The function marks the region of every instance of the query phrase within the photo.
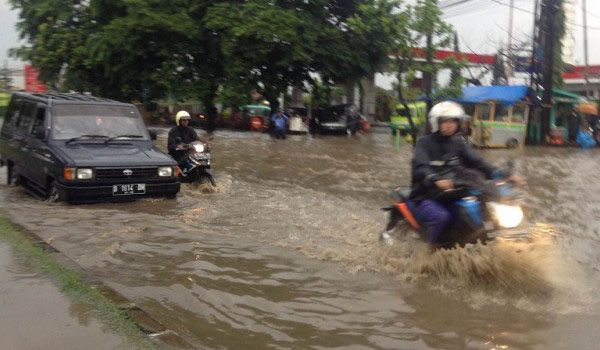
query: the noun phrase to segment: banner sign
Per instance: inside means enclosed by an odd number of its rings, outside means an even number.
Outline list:
[[[28,92],[38,93],[42,93],[47,91],[45,84],[39,81],[38,82],[39,70],[31,65],[26,64],[24,68],[25,74],[25,91]]]

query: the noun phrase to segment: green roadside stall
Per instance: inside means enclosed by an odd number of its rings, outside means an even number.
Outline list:
[[[553,103],[550,113],[551,134],[556,137],[557,136],[567,140],[569,133],[568,127],[572,112],[583,101],[580,95],[571,93],[567,91],[554,88],[552,97]],[[541,118],[529,118],[528,139],[535,141],[538,145],[542,140],[542,131]]]
[[[572,112],[582,100],[581,96],[559,89],[553,89],[553,97],[554,103],[551,111],[550,120],[550,124],[553,128],[558,129],[565,132],[562,136],[566,139],[568,138],[568,127],[569,123],[567,119],[571,117]]]

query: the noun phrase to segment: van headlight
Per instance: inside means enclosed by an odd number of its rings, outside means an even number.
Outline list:
[[[159,177],[171,177],[173,174],[173,167],[169,166],[165,166],[167,167],[159,167],[158,169],[158,173]]]
[[[78,168],[76,171],[76,178],[79,180],[85,180],[92,179],[93,177],[93,170],[90,168]]]
[[[194,144],[193,146],[196,152],[200,153],[204,152],[205,149],[204,144]]]
[[[486,203],[490,208],[491,213],[496,219],[499,225],[504,228],[513,228],[518,226],[521,222],[523,218],[523,212],[520,206],[516,205],[509,205],[492,202]]]

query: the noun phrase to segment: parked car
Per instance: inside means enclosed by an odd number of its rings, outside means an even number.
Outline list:
[[[86,95],[47,93],[13,93],[0,133],[0,165],[6,165],[8,170],[8,182],[21,184],[30,191],[51,201],[85,201],[133,199],[148,196],[174,198],[180,189],[175,160],[153,146],[152,140],[156,139],[156,133],[147,129],[136,107],[132,105]]]
[[[361,117],[357,107],[353,104],[341,104],[319,109],[312,118],[310,123],[311,131],[315,133],[336,132],[353,134],[362,128],[360,121]]]

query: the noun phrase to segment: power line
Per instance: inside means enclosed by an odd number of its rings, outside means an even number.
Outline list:
[[[491,9],[485,2],[487,0],[471,0],[474,1],[480,1],[478,2],[474,2],[466,3],[459,5],[455,8],[452,8],[444,12],[443,17],[447,18],[469,14],[472,14],[479,11],[483,9]]]
[[[593,17],[598,18],[600,19],[600,16],[595,14],[588,11],[584,11],[587,14]],[[582,12],[583,10],[583,4],[579,1],[577,1],[577,4],[582,8]]]
[[[517,10],[518,10],[534,15],[534,12],[521,8],[514,6],[512,7]],[[498,0],[489,0],[491,1],[504,6],[511,6],[508,4],[506,4]],[[565,22],[576,26],[583,27],[583,25],[581,24],[570,22]],[[599,30],[600,32],[600,27],[593,27],[587,26],[588,29],[597,30]]]
[[[451,19],[467,15],[474,15],[478,13],[485,12],[493,9],[488,6],[484,6],[471,10],[473,11],[467,12],[462,11],[442,16],[446,19]]]
[[[448,8],[463,4],[474,0],[458,0],[453,3],[450,3],[440,4],[439,8],[442,10],[448,9]]]

